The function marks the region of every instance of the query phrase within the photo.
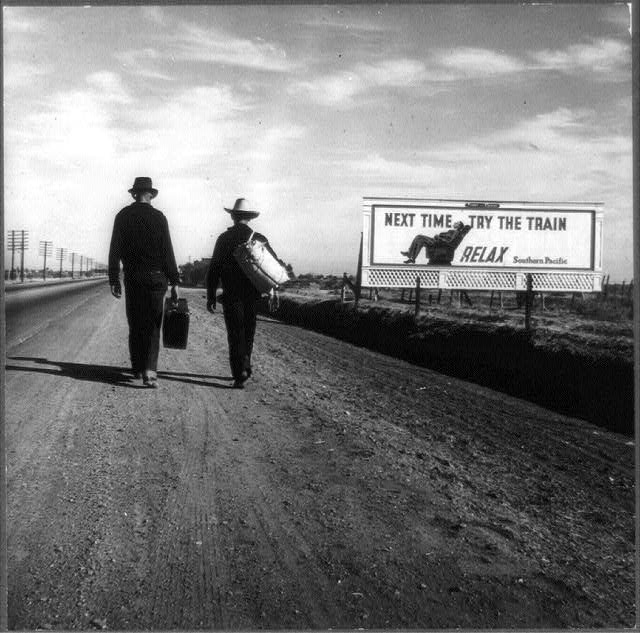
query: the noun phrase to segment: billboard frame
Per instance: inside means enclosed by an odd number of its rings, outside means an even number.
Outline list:
[[[454,199],[436,199],[409,197],[378,197],[366,196],[362,202],[363,221],[362,264],[360,270],[362,287],[381,287],[414,288],[418,279],[422,288],[461,290],[526,291],[529,274],[533,292],[600,292],[602,288],[603,203],[568,203]],[[486,210],[544,212],[586,212],[592,214],[590,251],[592,264],[588,267],[568,269],[564,268],[542,268],[534,266],[509,266],[499,267],[465,266],[441,266],[425,264],[388,264],[374,263],[374,235],[373,216],[376,207],[394,207],[419,209]]]

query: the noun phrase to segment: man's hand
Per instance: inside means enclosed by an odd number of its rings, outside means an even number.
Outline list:
[[[279,307],[279,297],[277,292],[274,288],[269,293],[268,306],[269,312],[272,313],[276,312]]]
[[[171,288],[171,299],[173,303],[177,303],[178,301],[178,296],[177,287],[178,286],[174,285]]]
[[[216,308],[216,300],[214,299],[207,299],[207,306],[206,304],[207,309],[210,313],[214,313]]]
[[[111,293],[115,298],[120,299],[122,294],[121,286],[118,282],[118,284],[112,284],[111,287]]]

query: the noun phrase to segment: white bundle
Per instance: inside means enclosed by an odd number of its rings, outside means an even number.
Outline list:
[[[253,232],[248,240],[238,245],[233,254],[240,267],[260,293],[268,293],[290,279],[285,268],[267,249],[263,242],[253,239]]]

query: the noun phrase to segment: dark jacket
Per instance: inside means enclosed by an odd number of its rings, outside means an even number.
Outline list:
[[[247,224],[238,223],[228,229],[217,238],[207,275],[207,302],[215,302],[216,290],[221,280],[225,300],[230,299],[256,300],[260,297],[260,293],[241,269],[232,253],[238,245],[248,240],[253,231]],[[264,243],[271,254],[278,259],[274,251],[270,246],[266,237],[259,233],[255,232],[253,238]]]
[[[179,275],[174,254],[167,220],[163,213],[147,203],[135,202],[120,211],[115,218],[109,253],[109,281],[111,285],[119,283],[120,260],[122,262],[125,279],[135,279],[157,271],[163,272],[171,285],[178,285]]]

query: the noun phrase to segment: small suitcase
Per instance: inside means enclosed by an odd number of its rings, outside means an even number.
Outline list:
[[[170,297],[166,297],[164,305],[164,311],[162,327],[163,339],[163,344],[165,348],[186,349],[187,345],[189,326],[189,311],[186,299],[180,298],[177,303],[173,302]]]

